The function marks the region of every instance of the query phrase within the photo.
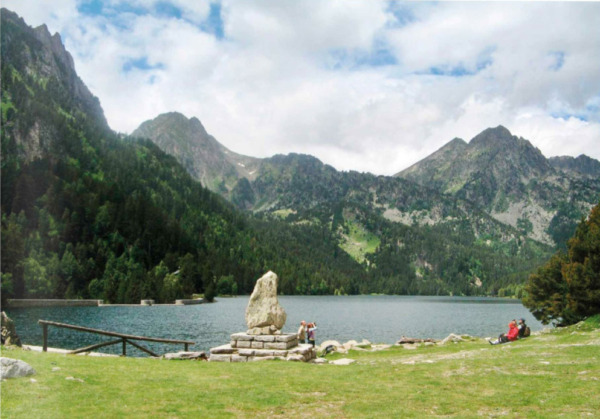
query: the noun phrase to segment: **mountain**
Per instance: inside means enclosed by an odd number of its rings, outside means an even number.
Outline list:
[[[548,259],[551,248],[528,237],[523,230],[499,222],[475,201],[444,193],[411,180],[353,172],[340,172],[310,156],[291,154],[256,160],[230,152],[207,133],[199,120],[173,113],[161,116],[136,132],[136,137],[123,138],[108,128],[98,102],[83,85],[72,68],[58,63],[68,53],[47,39],[60,39],[39,28],[31,28],[15,15],[2,8],[2,297],[102,298],[112,302],[136,302],[145,297],[166,302],[196,292],[249,293],[255,280],[270,268],[280,275],[280,290],[287,294],[377,293],[461,295],[518,295],[526,276]],[[460,156],[465,145],[458,141],[446,151],[449,156]],[[222,194],[218,196],[194,179],[188,171]],[[143,135],[153,139],[179,158],[170,156]],[[188,158],[191,152],[198,160]]]
[[[68,108],[60,111],[75,113],[104,129],[109,128],[99,101],[92,94],[76,74],[72,57],[64,48],[59,34],[51,35],[45,25],[31,30],[17,14],[3,8],[1,12],[2,16],[2,37],[1,41],[2,61],[2,80],[4,84],[11,83],[13,89],[2,89],[2,111],[4,120],[18,109],[30,109],[44,116],[32,121],[27,112],[15,120],[12,129],[16,146],[10,150],[11,155],[22,157],[29,161],[40,156],[48,150],[57,133],[55,121],[49,119],[50,113],[44,111],[43,104],[34,97],[32,87],[23,82],[23,77],[33,77],[37,85],[43,86],[44,94],[64,103]]]
[[[324,294],[342,290],[356,294],[366,275],[362,266],[338,248],[336,237],[328,230],[312,225],[292,225],[276,220],[263,220],[248,216],[192,178],[177,161],[148,140],[123,139],[108,127],[99,103],[76,75],[70,56],[62,46],[58,35],[51,36],[45,27],[32,28],[12,12],[1,8],[1,98],[2,120],[1,143],[1,235],[2,245],[1,274],[2,298],[98,298],[117,303],[135,303],[147,298],[166,303],[199,292],[250,293],[256,279],[270,269],[280,274],[280,290],[285,293]],[[201,132],[198,121],[191,121],[193,128]]]
[[[411,180],[444,193],[473,202],[500,221],[522,230],[530,237],[549,244],[564,244],[566,239],[571,236],[577,223],[600,199],[600,180],[594,173],[600,163],[587,157],[576,159],[547,159],[527,140],[514,136],[503,126],[484,130],[468,143],[455,139],[430,156],[394,176]]]
[[[206,187],[216,192],[225,193],[231,190],[240,177],[252,179],[260,163],[260,159],[239,155],[227,149],[208,134],[199,120],[194,117],[189,119],[179,113],[173,112],[160,115],[154,119],[145,122],[132,133],[131,137],[147,138],[151,140],[167,153],[174,156],[194,178],[198,180]]]
[[[336,238],[340,248],[365,267],[365,279],[359,286],[360,293],[372,290],[388,293],[419,294],[471,294],[507,292],[511,294],[517,292],[514,284],[524,281],[526,275],[548,256],[549,248],[525,237],[520,230],[498,222],[475,204],[467,200],[442,194],[436,190],[405,179],[354,172],[340,172],[309,155],[290,154],[255,160],[251,177],[238,172],[239,179],[230,191],[222,189],[222,195],[239,207],[269,222],[281,220],[292,226],[312,226],[329,230]],[[224,161],[219,145],[206,144],[205,153],[196,165],[200,167],[208,161]],[[440,154],[458,155],[466,143],[457,139]],[[174,136],[170,143],[199,144],[198,136]],[[147,130],[143,134],[150,138],[160,138],[160,132]],[[186,118],[179,118],[179,128],[189,123]],[[217,153],[211,157],[208,147]],[[143,127],[151,128],[150,124],[144,122]]]

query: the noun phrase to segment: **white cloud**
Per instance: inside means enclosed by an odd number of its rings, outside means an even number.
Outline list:
[[[393,174],[422,159],[456,136],[469,140],[485,128],[501,124],[533,142],[546,156],[587,154],[600,160],[600,3],[428,3],[350,2],[338,0],[314,1],[259,1],[223,0],[220,8],[225,37],[219,40],[207,27],[212,2],[175,0],[170,3],[181,11],[181,17],[157,12],[158,0],[127,2],[129,13],[118,15],[124,3],[116,0],[105,2],[105,16],[78,13],[78,1],[5,0],[5,6],[23,16],[29,25],[48,24],[50,31],[59,31],[76,62],[77,71],[93,93],[99,97],[112,128],[129,133],[145,120],[171,110],[198,117],[212,135],[235,152],[261,157],[290,152],[310,153],[339,169],[369,171],[379,174]],[[384,54],[384,65],[374,65],[378,53]],[[132,13],[133,8],[146,9],[146,13]]]

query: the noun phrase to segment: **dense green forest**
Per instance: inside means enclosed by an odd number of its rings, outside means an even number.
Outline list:
[[[330,293],[334,285],[345,283],[347,289],[354,289],[363,272],[360,266],[342,252],[337,252],[337,245],[329,231],[312,226],[290,226],[278,221],[250,220],[221,198],[190,178],[183,168],[149,141],[124,141],[111,132],[99,128],[56,99],[48,88],[54,81],[48,81],[46,88],[25,76],[16,77],[14,68],[11,75],[3,78],[3,90],[10,92],[25,88],[27,94],[14,95],[2,132],[3,161],[2,176],[2,248],[3,296],[32,297],[80,297],[103,298],[112,302],[130,302],[145,298],[168,301],[198,292],[233,277],[239,293],[251,292],[254,281],[270,268],[281,276],[281,290],[286,293]],[[31,128],[21,116],[25,109],[31,120],[54,126],[57,139],[42,156],[28,163],[20,158],[15,139],[18,130],[25,132]],[[41,110],[31,108],[34,101]]]
[[[124,140],[110,130],[74,92],[72,79],[63,71],[45,76],[32,70],[47,64],[47,51],[30,31],[2,11],[2,297],[35,297],[102,298],[112,302],[135,302],[142,298],[170,301],[215,287],[246,293],[251,291],[255,280],[270,268],[281,276],[281,290],[285,293],[331,293],[336,284],[346,284],[346,289],[355,289],[364,272],[359,265],[338,249],[329,231],[313,226],[289,226],[277,221],[250,220],[231,205],[193,180],[177,162],[150,142]]]
[[[406,225],[392,222],[364,203],[374,199],[367,195],[340,200],[313,200],[315,193],[327,197],[346,186],[332,174],[327,184],[300,176],[291,178],[293,187],[303,192],[293,198],[317,203],[283,217],[264,212],[253,215],[239,210],[192,179],[182,166],[148,140],[125,138],[109,130],[96,98],[82,94],[83,84],[56,51],[51,50],[15,15],[2,9],[2,133],[2,221],[2,298],[97,298],[116,303],[137,302],[148,297],[164,303],[196,293],[251,293],[255,280],[271,269],[279,275],[281,294],[386,293],[394,294],[519,295],[525,278],[549,256],[549,249],[535,242],[520,239],[518,233],[512,240],[497,240],[496,233],[473,230],[473,220],[457,217],[454,221],[438,225]],[[342,238],[356,222],[377,237],[376,247],[359,261],[343,250]],[[432,203],[416,193],[410,182],[400,180],[388,181],[369,175],[381,200],[388,199],[384,189],[393,184],[414,208],[425,208]],[[284,204],[293,197],[264,179],[261,195],[274,194]],[[252,201],[254,192],[240,184],[236,199]],[[352,173],[346,178],[359,181]]]
[[[342,248],[359,247],[355,259],[364,266],[368,280],[360,284],[359,292],[379,292],[391,294],[468,295],[488,295],[521,296],[524,282],[528,276],[550,256],[551,247],[527,238],[525,232],[500,223],[469,202],[446,195],[404,179],[354,172],[339,172],[310,156],[292,154],[265,159],[256,180],[251,183],[242,178],[231,194],[231,200],[241,207],[252,206],[257,214],[279,216],[291,224],[307,223],[327,227],[337,236]],[[415,215],[412,224],[393,221],[386,213],[389,209],[393,212]],[[352,228],[358,228],[371,238],[372,243],[352,235]],[[417,217],[437,217],[436,223],[420,222]]]

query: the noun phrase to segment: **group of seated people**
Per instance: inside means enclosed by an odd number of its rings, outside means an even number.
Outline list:
[[[529,327],[525,324],[525,320],[523,318],[519,318],[518,325],[516,320],[512,320],[509,324],[509,329],[508,333],[499,335],[498,339],[493,341],[489,339],[489,343],[492,345],[500,344],[509,342],[529,336],[530,332]]]

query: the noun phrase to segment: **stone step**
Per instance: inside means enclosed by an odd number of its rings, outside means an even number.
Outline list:
[[[232,348],[230,344],[226,344],[213,348],[211,348],[210,351],[211,354],[232,354],[236,352],[236,349]]]
[[[243,362],[274,359],[278,359],[292,361],[302,361],[306,362],[316,358],[316,350],[310,345],[305,344],[297,345],[289,350],[285,349],[243,348],[234,348],[227,344],[211,349],[210,361],[217,362]]]

